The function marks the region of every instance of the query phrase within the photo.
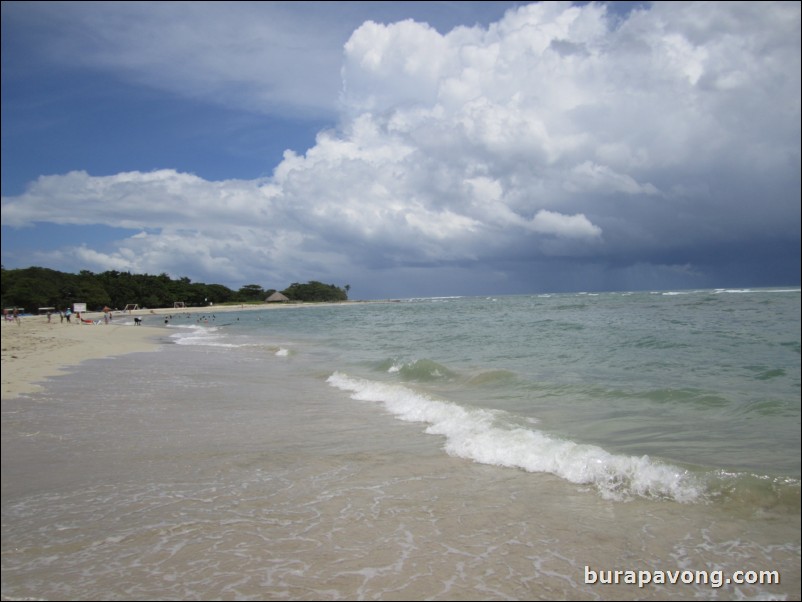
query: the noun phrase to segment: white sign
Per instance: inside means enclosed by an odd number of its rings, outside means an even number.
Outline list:
[[[86,303],[74,303],[73,306],[73,312],[76,313],[84,313],[87,311],[86,307]]]

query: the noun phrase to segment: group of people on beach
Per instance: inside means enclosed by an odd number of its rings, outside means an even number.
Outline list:
[[[21,322],[19,310],[18,308],[13,308],[13,310],[9,310],[5,309],[3,311],[4,320],[8,322],[15,321],[19,326]]]
[[[80,312],[74,312],[69,306],[64,310],[58,310],[61,324],[66,321],[71,324],[73,315],[77,316],[77,323],[90,324],[108,324],[113,321],[113,313],[106,308],[103,311],[103,318],[95,320],[85,319]],[[8,322],[14,321],[19,325],[21,322],[21,311],[17,308],[12,309],[4,309],[3,314],[4,320]],[[208,323],[217,319],[213,313],[208,315],[202,315],[196,319],[198,323]],[[48,310],[46,314],[48,324],[52,322],[53,311]],[[143,321],[141,317],[134,317],[134,324],[138,326],[142,325]],[[173,315],[169,315],[164,317],[164,323],[167,324],[173,319]],[[187,313],[186,318],[191,318],[191,314]]]
[[[100,324],[101,320],[84,319],[80,312],[74,312],[69,307],[64,310],[59,310],[60,322],[62,323],[66,320],[68,323],[72,323],[72,317],[74,313],[79,318],[77,323],[92,324]],[[4,319],[9,322],[14,321],[19,325],[21,323],[20,316],[20,312],[17,307],[12,310],[8,309],[3,310]],[[104,315],[102,319],[104,324],[109,324],[113,319],[113,312],[104,310]],[[53,312],[49,310],[46,313],[47,323],[52,323],[52,318]]]

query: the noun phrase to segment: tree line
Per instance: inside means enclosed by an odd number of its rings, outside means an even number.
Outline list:
[[[235,291],[223,285],[193,282],[188,278],[171,279],[165,272],[159,275],[137,274],[112,270],[97,274],[86,270],[73,274],[40,267],[7,270],[2,267],[0,285],[3,308],[24,308],[26,312],[35,313],[39,307],[52,307],[62,311],[74,303],[85,303],[88,310],[93,311],[107,307],[120,310],[131,304],[137,304],[142,308],[173,307],[177,301],[189,306],[206,306],[212,304],[264,302],[277,289],[263,289],[259,284],[248,284]],[[294,283],[281,292],[291,301],[316,302],[346,301],[350,286],[340,287],[311,280],[307,284]]]

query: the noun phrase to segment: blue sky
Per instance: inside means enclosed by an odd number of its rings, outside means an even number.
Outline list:
[[[798,285],[800,281],[800,3],[760,3],[290,2],[3,2],[2,9],[2,264],[7,269],[37,265],[65,271],[159,273],[237,288],[249,283],[277,289],[310,279],[351,287],[351,298]]]

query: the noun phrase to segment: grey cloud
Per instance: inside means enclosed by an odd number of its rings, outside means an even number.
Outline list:
[[[321,133],[315,146],[302,155],[287,153],[271,178],[258,182],[211,182],[167,170],[99,178],[78,174],[42,178],[22,196],[3,200],[3,223],[13,225],[46,218],[57,223],[94,223],[151,229],[147,236],[125,240],[108,257],[116,263],[133,251],[143,265],[192,265],[188,248],[203,249],[203,273],[222,268],[251,280],[268,271],[271,278],[303,269],[311,278],[367,270],[366,283],[393,267],[407,278],[445,282],[472,271],[494,286],[555,288],[632,287],[634,282],[697,285],[732,273],[731,258],[743,258],[749,246],[765,261],[773,240],[784,253],[799,242],[800,37],[799,4],[761,3],[759,9],[745,9],[742,3],[659,3],[612,25],[602,6],[548,3],[521,7],[490,27],[461,28],[446,34],[412,21],[390,24],[366,23],[354,32],[344,49],[342,118],[337,130]],[[224,90],[226,82],[215,65],[199,62],[203,78]],[[67,195],[76,200],[68,214],[52,210],[53,200]],[[190,48],[199,43],[190,36],[176,46]],[[262,56],[240,71],[254,74]],[[172,260],[159,249],[180,250]],[[152,199],[173,200],[167,209]],[[127,211],[136,199],[138,212]]]

